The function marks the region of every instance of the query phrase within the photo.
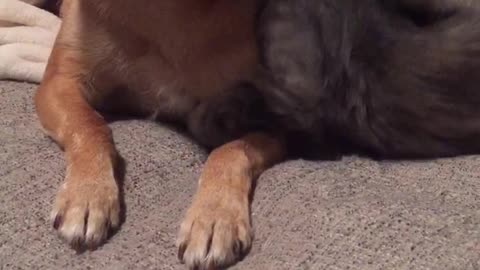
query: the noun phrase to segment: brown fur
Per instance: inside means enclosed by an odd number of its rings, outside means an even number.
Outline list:
[[[155,1],[145,0],[66,0],[62,8],[64,21],[43,80],[35,99],[39,118],[45,130],[65,151],[67,166],[65,181],[58,193],[52,214],[54,225],[62,237],[75,247],[96,247],[105,241],[109,229],[118,227],[120,210],[119,188],[114,175],[117,156],[110,129],[96,110],[129,112],[159,119],[184,121],[197,105],[203,103],[241,81],[250,79],[257,63],[254,29],[256,1],[174,0]],[[181,258],[190,267],[212,267],[232,263],[251,244],[251,233],[248,196],[253,179],[269,166],[283,158],[283,143],[265,134],[252,134],[215,150],[207,162],[200,180],[199,190],[182,226],[178,242]]]

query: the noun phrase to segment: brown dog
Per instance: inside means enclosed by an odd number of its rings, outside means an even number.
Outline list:
[[[114,174],[117,156],[110,129],[95,109],[122,111],[186,123],[193,118],[197,107],[228,89],[234,89],[238,82],[250,79],[257,63],[254,29],[256,1],[174,0],[153,1],[147,0],[66,0],[62,8],[64,22],[57,40],[43,81],[36,96],[36,109],[45,131],[64,149],[67,163],[65,182],[60,188],[52,213],[54,224],[60,235],[75,247],[96,247],[106,239],[109,230],[118,226],[120,213],[119,190]],[[207,161],[199,182],[198,192],[181,226],[178,242],[180,258],[191,268],[211,268],[232,263],[251,246],[252,233],[249,214],[249,195],[253,179],[269,166],[282,159],[284,154],[282,142],[266,134],[256,132],[215,149]]]

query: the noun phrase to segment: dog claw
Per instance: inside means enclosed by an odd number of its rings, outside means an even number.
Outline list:
[[[61,215],[57,214],[54,219],[53,226],[54,229],[57,230],[58,230],[63,222],[63,217]]]
[[[178,249],[178,253],[177,255],[179,260],[182,264],[186,262],[184,260],[184,256],[187,246],[184,242],[184,244],[181,244]]]

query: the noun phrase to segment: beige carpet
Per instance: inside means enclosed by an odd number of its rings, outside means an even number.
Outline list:
[[[253,205],[253,213],[256,236],[252,252],[233,269],[275,270],[288,269],[436,269],[449,270],[480,269],[480,157],[468,157],[427,162],[391,162],[381,163],[349,157],[337,162],[322,162],[292,161],[276,166],[263,175],[258,184]],[[174,243],[178,225],[193,195],[205,153],[190,140],[161,125],[139,121],[125,121],[112,124],[119,151],[127,162],[125,185],[127,219],[120,232],[98,251],[77,255],[58,240],[47,219],[51,203],[64,174],[64,165],[61,150],[40,132],[32,104],[32,97],[35,87],[28,84],[1,82],[0,87],[0,269],[184,269],[177,261]]]

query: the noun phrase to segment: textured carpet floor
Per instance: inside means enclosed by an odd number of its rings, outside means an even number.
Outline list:
[[[381,163],[352,157],[336,162],[291,161],[274,167],[263,175],[258,184],[253,205],[253,213],[256,236],[252,252],[233,269],[279,270],[286,269],[480,269],[480,157],[467,157],[426,162],[389,162]],[[32,104],[34,85],[2,82],[0,86],[0,269],[184,269],[177,262],[174,241],[178,226],[196,188],[196,181],[206,154],[190,140],[161,125],[139,121],[125,121],[112,124],[118,149],[127,162],[125,185],[127,219],[120,232],[98,251],[77,255],[58,240],[47,219],[56,190],[64,176],[64,162],[60,149],[41,133]]]

